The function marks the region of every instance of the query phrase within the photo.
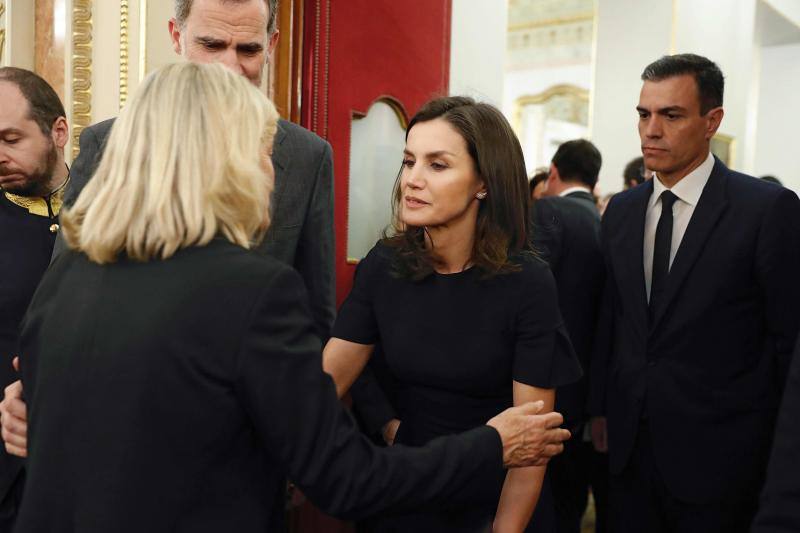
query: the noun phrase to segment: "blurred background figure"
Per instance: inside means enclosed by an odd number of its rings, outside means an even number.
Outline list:
[[[529,181],[530,196],[531,202],[533,202],[539,199],[544,195],[546,187],[546,182],[549,175],[549,169],[539,169]]]
[[[596,206],[598,211],[601,216],[603,216],[608,205],[611,200],[616,193],[610,193],[597,197]]]
[[[597,182],[602,163],[601,153],[590,141],[579,139],[561,143],[553,157],[547,182],[546,196],[532,205],[534,249],[546,259],[555,277],[562,313],[573,345],[583,368],[589,369],[605,269],[600,244],[600,217],[592,192]],[[565,416],[565,425],[575,436],[565,447],[565,453],[551,464],[548,473],[552,488],[557,518],[556,529],[557,533],[579,533],[590,489],[594,495],[597,532],[607,532],[607,504],[608,462],[606,453],[596,451],[588,438],[585,405],[588,397],[589,379],[588,370],[579,381],[559,388],[557,392],[556,407]]]
[[[630,161],[625,167],[623,174],[623,190],[627,190],[643,183],[653,177],[653,173],[648,169],[645,166],[643,157],[640,156]]]

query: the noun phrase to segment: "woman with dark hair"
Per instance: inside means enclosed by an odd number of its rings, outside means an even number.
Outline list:
[[[417,445],[476,426],[489,415],[516,404],[543,399],[547,411],[553,408],[555,387],[577,380],[581,372],[560,316],[553,278],[545,263],[528,251],[527,211],[529,191],[521,146],[506,120],[495,107],[463,97],[448,97],[430,101],[412,118],[407,129],[403,164],[395,187],[393,231],[379,242],[359,265],[352,291],[344,303],[323,356],[325,370],[332,375],[341,397],[361,372],[379,342],[395,387],[393,407],[398,417],[388,422],[384,433],[387,443]],[[457,508],[440,508],[423,513],[379,517],[375,531],[488,531],[523,531],[535,508],[544,477],[544,467],[534,467],[507,473],[498,466],[497,475],[484,481],[497,489],[483,505]]]

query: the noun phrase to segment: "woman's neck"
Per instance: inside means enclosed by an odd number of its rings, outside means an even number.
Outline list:
[[[455,273],[460,272],[470,267],[474,244],[475,234],[475,225],[474,220],[471,225],[467,224],[459,224],[426,228],[426,244],[435,254],[438,260],[436,271],[443,274]]]

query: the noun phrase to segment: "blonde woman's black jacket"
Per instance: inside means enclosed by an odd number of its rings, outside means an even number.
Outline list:
[[[313,133],[293,123],[280,119],[275,137],[272,158],[275,171],[275,189],[272,197],[270,229],[257,249],[259,253],[272,257],[295,268],[302,278],[308,292],[315,329],[322,342],[327,341],[335,316],[335,295],[332,150],[329,144]],[[80,135],[80,152],[71,169],[71,178],[65,194],[65,204],[72,205],[93,175],[102,157],[106,143],[115,119],[110,119],[86,128]],[[54,256],[65,250],[64,239],[57,239]]]
[[[15,532],[151,532],[251,532],[280,531],[284,505],[284,476],[291,478],[315,503],[336,516],[353,517],[438,503],[482,501],[486,484],[476,482],[498,474],[503,448],[497,432],[486,426],[453,438],[441,439],[424,448],[374,448],[362,435],[336,397],[332,379],[322,371],[319,340],[314,331],[301,278],[286,265],[217,239],[206,246],[182,250],[170,259],[143,263],[125,260],[102,266],[71,250],[58,256],[44,277],[24,320],[21,340],[23,381],[30,414],[28,478]]]

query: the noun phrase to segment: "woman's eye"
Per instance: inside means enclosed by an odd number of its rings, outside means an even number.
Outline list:
[[[405,159],[401,162],[404,167],[411,168],[414,166],[414,161],[409,159]]]
[[[438,171],[439,170],[443,170],[447,168],[448,167],[444,164],[436,162],[432,162],[434,163],[431,163],[431,168]]]

